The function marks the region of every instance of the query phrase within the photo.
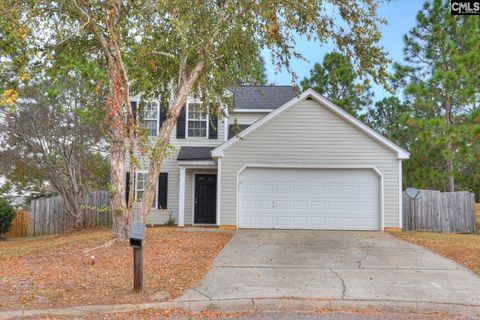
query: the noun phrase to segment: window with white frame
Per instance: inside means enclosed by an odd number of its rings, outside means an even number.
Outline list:
[[[135,191],[135,195],[136,201],[141,201],[142,198],[144,194],[146,188],[148,173],[146,172],[137,172],[136,175]],[[155,194],[154,200],[151,207],[155,207],[156,200],[156,196]]]
[[[207,137],[208,127],[208,114],[202,107],[202,103],[187,103],[187,137]]]
[[[158,101],[152,101],[150,102],[146,102],[143,104],[142,117],[143,115],[142,123],[145,128],[146,128],[148,135],[149,136],[155,136],[157,135],[159,114],[158,115],[159,109],[159,105]]]

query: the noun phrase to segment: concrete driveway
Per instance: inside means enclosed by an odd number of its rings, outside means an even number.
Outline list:
[[[418,304],[418,302],[480,306],[480,277],[450,260],[385,233],[378,232],[251,230],[239,230],[215,260],[214,266],[200,284],[180,297],[178,301],[280,298],[297,298],[339,300],[386,301],[411,302]]]

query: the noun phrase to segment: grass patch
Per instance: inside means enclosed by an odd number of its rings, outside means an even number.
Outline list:
[[[57,235],[46,235],[35,237],[15,238],[0,242],[0,260],[3,259],[15,257],[22,257],[28,254],[34,253],[38,253],[65,246],[78,243],[87,242],[106,240],[111,236],[111,229],[105,229],[103,230],[89,230],[76,233]]]
[[[480,235],[464,234],[450,234],[426,232],[390,232],[394,235],[413,243],[430,249],[444,256],[453,260],[479,274],[480,274]]]

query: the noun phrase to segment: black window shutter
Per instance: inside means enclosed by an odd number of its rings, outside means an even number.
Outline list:
[[[159,128],[161,128],[164,122],[167,118],[168,109],[168,105],[166,103],[162,103],[160,106],[160,115],[159,120],[160,118]]]
[[[131,107],[134,120],[136,123],[137,113],[137,102],[135,101],[131,101]]]
[[[217,139],[218,135],[218,118],[216,115],[212,115],[214,116],[211,116],[209,126],[209,139]]]
[[[177,139],[185,139],[185,128],[186,122],[185,124],[186,118],[186,110],[185,112],[186,106],[184,106],[177,120]]]
[[[159,179],[158,182],[158,209],[167,209],[167,204],[168,184],[168,173],[160,173]]]
[[[126,177],[125,182],[126,180],[126,187],[125,189],[126,203],[128,207],[129,192],[131,191],[129,190],[130,184],[130,172],[126,172]]]

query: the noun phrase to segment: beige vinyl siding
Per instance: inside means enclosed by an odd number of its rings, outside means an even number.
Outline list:
[[[237,197],[236,174],[245,164],[253,164],[299,166],[323,166],[327,167],[344,166],[356,167],[374,166],[384,175],[384,227],[399,227],[399,183],[398,179],[399,171],[397,154],[393,151],[367,135],[333,113],[312,100],[304,100],[285,111],[224,151],[222,162],[221,218],[220,223],[224,225],[237,225],[236,214]]]
[[[174,153],[164,160],[161,168],[161,172],[168,172],[168,178],[167,209],[161,210],[152,208],[148,217],[146,223],[151,224],[162,224],[166,223],[170,214],[175,218],[175,222],[178,223],[179,188],[179,168],[177,160],[178,152],[181,146],[208,146],[215,147],[224,142],[224,124],[222,119],[218,119],[218,132],[217,139],[199,138],[194,138],[176,139],[176,127],[174,128],[170,142],[176,149]],[[192,183],[193,175],[191,170],[187,169],[186,173],[185,216],[185,224],[191,224],[192,210]],[[138,170],[148,170],[149,166],[149,160],[147,156],[141,156],[136,149],[135,156],[139,161],[139,166]],[[129,156],[127,151],[124,169],[127,171],[129,170]]]
[[[233,113],[230,117],[230,123],[233,124],[236,118],[238,124],[241,125],[248,125],[252,124],[263,117],[269,113],[259,112],[251,112],[245,113],[241,112],[239,113]]]

